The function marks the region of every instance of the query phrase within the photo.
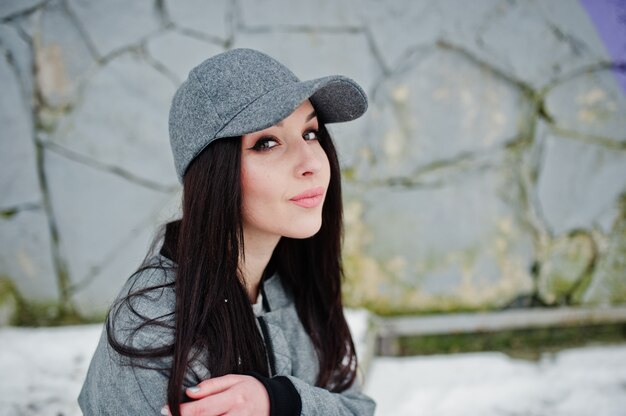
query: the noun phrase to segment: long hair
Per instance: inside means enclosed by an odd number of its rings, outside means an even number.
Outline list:
[[[111,313],[107,321],[108,343],[122,355],[133,358],[172,357],[167,393],[167,400],[173,415],[179,415],[179,406],[184,399],[183,380],[193,351],[207,351],[205,364],[213,377],[254,371],[269,377],[266,351],[239,270],[239,260],[243,245],[241,169],[241,138],[224,138],[213,142],[191,163],[183,179],[182,219],[167,223],[162,250],[176,263],[174,285],[176,304],[173,314],[173,343],[158,348],[143,350],[134,349],[114,336]],[[339,393],[351,386],[356,376],[356,357],[353,342],[344,316],[341,295],[342,268],[341,264],[342,210],[340,171],[336,152],[327,128],[320,122],[320,143],[330,162],[331,178],[323,208],[321,229],[314,236],[304,239],[281,238],[273,254],[271,261],[287,289],[292,292],[299,317],[317,352],[320,370],[315,384]],[[131,304],[135,297],[144,297],[152,290],[163,290],[167,283],[136,291],[132,290],[117,303]],[[167,326],[163,320],[140,316],[138,329],[148,326]],[[138,271],[150,267],[144,263]]]

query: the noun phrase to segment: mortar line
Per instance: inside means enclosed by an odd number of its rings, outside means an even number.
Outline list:
[[[99,171],[118,176],[125,180],[155,191],[162,192],[171,192],[178,188],[175,186],[170,186],[162,184],[142,178],[128,171],[116,166],[106,164],[90,157],[70,150],[54,142],[47,142],[41,145],[51,151],[76,162]]]

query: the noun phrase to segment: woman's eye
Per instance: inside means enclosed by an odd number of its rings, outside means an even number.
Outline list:
[[[257,141],[252,148],[252,150],[259,151],[269,150],[270,149],[278,145],[277,141],[273,139],[268,137],[269,138],[262,138]]]
[[[318,140],[319,139],[319,135],[317,130],[310,130],[305,133],[303,137],[306,141],[314,140]]]

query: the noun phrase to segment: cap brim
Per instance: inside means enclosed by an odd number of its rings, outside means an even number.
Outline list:
[[[366,111],[368,106],[366,94],[357,83],[349,78],[339,75],[333,75],[321,78],[289,84],[268,92],[251,103],[235,116],[216,134],[215,138],[233,137],[265,129],[272,126],[286,118],[304,101],[310,98],[319,118],[326,123],[350,121],[359,117]]]

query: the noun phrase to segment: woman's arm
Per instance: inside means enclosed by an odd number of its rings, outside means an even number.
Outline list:
[[[152,369],[136,367],[131,364],[127,357],[122,357],[109,346],[105,329],[102,335],[99,344],[93,357],[85,380],[78,401],[84,415],[114,415],[131,414],[140,416],[158,415],[166,397],[168,378],[168,369],[171,363],[165,359],[151,360]]]
[[[322,415],[329,416],[370,416],[374,414],[375,406],[375,402],[370,398],[361,392],[356,380],[352,387],[340,393],[334,393],[322,388],[315,387],[293,376],[287,376],[293,384],[301,397],[302,408],[301,413],[302,416]]]
[[[118,352],[109,342],[109,336],[122,348],[130,348],[141,353],[170,345],[173,340],[173,314],[175,298],[173,288],[169,285],[171,277],[166,270],[159,268],[149,268],[137,273],[129,279],[121,290],[120,295],[108,315],[108,324],[103,331],[92,360],[78,400],[84,415],[118,415],[122,414],[145,415],[158,415],[166,401],[168,384],[171,366],[171,356],[165,354],[151,357],[127,356]],[[192,362],[183,382],[187,386],[192,386],[210,375],[196,362]],[[153,324],[141,325],[153,319]]]
[[[187,395],[196,401],[181,405],[182,416],[202,415],[207,416],[217,416],[223,414],[246,414],[264,416],[349,416],[366,416],[374,414],[375,404],[370,398],[362,394],[356,386],[341,393],[333,393],[325,389],[312,386],[294,376],[280,376],[268,378],[256,374],[252,375],[229,375],[206,380],[195,387],[187,389]],[[170,414],[165,407],[163,414]]]

